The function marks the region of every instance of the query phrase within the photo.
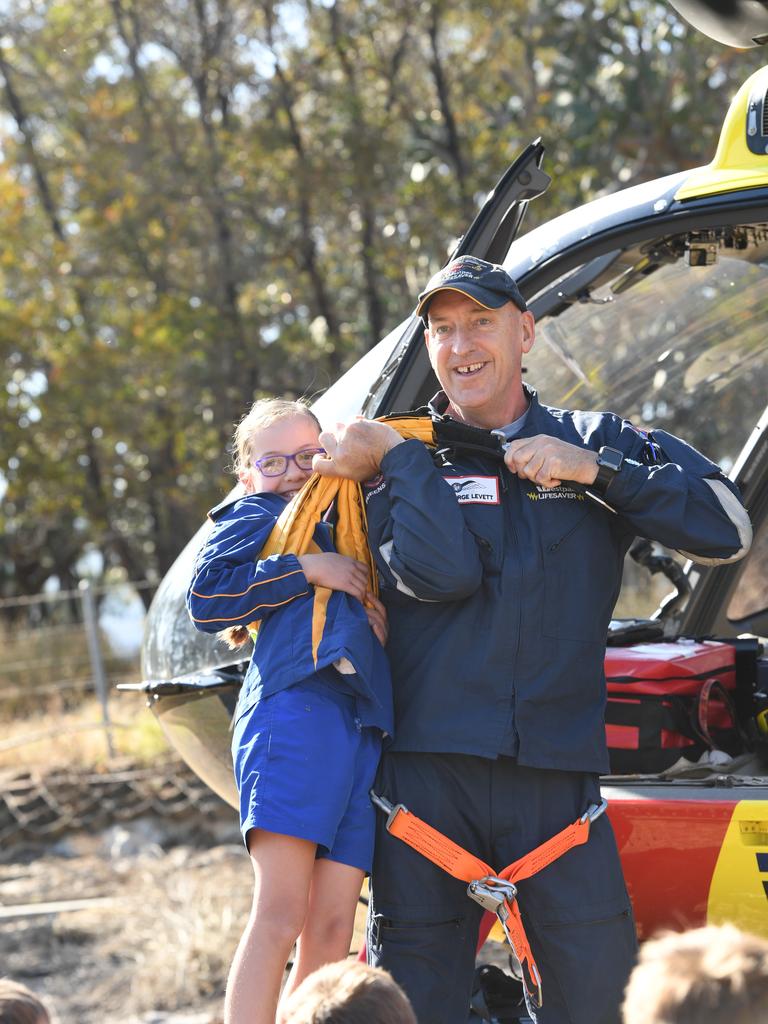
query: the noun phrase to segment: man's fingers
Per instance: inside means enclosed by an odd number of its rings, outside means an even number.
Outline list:
[[[338,476],[339,474],[334,463],[333,459],[320,455],[314,455],[312,465],[313,471],[318,473],[321,476]]]
[[[319,435],[319,443],[329,455],[332,455],[338,444],[338,439],[337,434],[331,431],[322,431]]]

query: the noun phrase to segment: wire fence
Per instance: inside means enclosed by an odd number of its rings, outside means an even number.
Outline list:
[[[109,755],[113,754],[110,698],[119,682],[137,682],[141,678],[140,651],[147,608],[157,584],[147,580],[93,585],[85,580],[77,590],[51,592],[0,599],[0,720],[6,721],[30,718],[43,709],[71,709],[94,694],[100,702],[101,722],[93,726],[79,725],[78,729],[103,728]],[[13,735],[0,738],[0,750],[25,746],[24,731],[14,730]],[[30,730],[28,742],[40,741],[39,731]]]

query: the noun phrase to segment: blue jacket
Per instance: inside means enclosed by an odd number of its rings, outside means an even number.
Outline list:
[[[574,412],[542,406],[530,389],[531,406],[520,437],[547,434],[596,450],[604,444],[622,450],[627,460],[605,495],[617,514],[590,500],[582,489],[564,484],[549,491],[508,472],[501,459],[481,449],[449,448],[436,457],[419,441],[408,440],[390,450],[382,461],[382,476],[365,485],[369,538],[377,563],[389,617],[388,651],[393,678],[397,732],[393,750],[468,753],[492,758],[507,753],[526,766],[597,772],[608,771],[604,721],[605,687],[603,664],[608,626],[619,591],[624,557],[633,538],[640,534],[708,561],[726,561],[746,554],[752,533],[737,491],[713,463],[673,436],[659,431],[650,437],[612,413]],[[433,420],[445,420],[433,405]]]
[[[187,596],[187,606],[195,628],[212,634],[230,626],[261,622],[239,700],[238,714],[260,699],[322,671],[323,678],[333,677],[332,667],[340,658],[347,658],[356,671],[352,674],[334,673],[340,689],[358,696],[358,713],[364,725],[375,725],[391,735],[393,731],[391,680],[386,654],[372,631],[361,602],[342,592],[332,591],[327,607],[326,622],[315,663],[312,652],[312,590],[295,555],[290,554],[259,559],[260,552],[281,512],[285,509],[285,500],[274,494],[252,494],[226,502],[208,513],[215,525],[197,558],[193,577]],[[330,526],[322,522],[315,530],[314,540],[323,552],[334,551]]]

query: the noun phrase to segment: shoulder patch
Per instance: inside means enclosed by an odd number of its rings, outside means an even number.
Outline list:
[[[499,505],[499,476],[470,475],[472,476],[444,476],[445,480],[453,489],[459,503],[488,504]]]

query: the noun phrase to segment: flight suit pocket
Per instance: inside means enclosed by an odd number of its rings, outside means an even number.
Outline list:
[[[474,538],[477,545],[484,572],[495,574],[500,572],[504,556],[504,539],[503,514],[500,506],[488,506],[465,504],[462,509],[467,528]]]
[[[590,643],[604,643],[608,619],[621,576],[615,562],[614,547],[600,511],[581,505],[559,518],[546,535],[542,534],[545,607],[542,618],[542,632],[545,637]]]
[[[635,960],[637,944],[632,914],[629,907],[590,906],[586,905],[577,913],[566,913],[543,921],[538,929],[538,945],[541,951],[539,966],[544,978],[545,1006],[549,994],[549,1008],[554,1011],[553,1019],[567,1020],[576,1024],[619,1024],[623,990]]]

